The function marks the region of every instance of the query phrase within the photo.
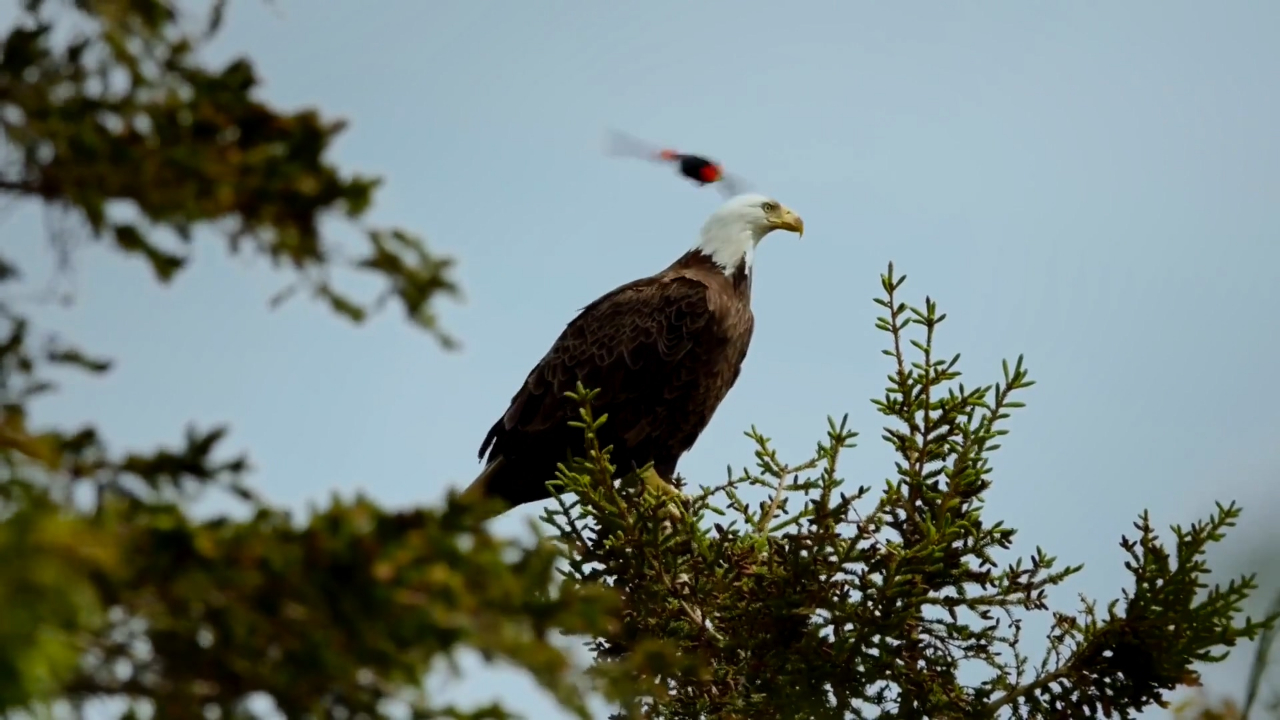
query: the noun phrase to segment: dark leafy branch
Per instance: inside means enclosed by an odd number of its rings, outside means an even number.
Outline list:
[[[403,230],[368,227],[363,223],[380,180],[342,172],[325,157],[345,122],[323,118],[315,109],[284,113],[256,98],[257,74],[248,59],[236,58],[219,69],[207,69],[198,59],[205,37],[183,31],[185,17],[176,5],[162,0],[132,0],[116,3],[79,3],[26,0],[23,17],[0,44],[0,124],[6,157],[0,168],[0,192],[57,207],[82,221],[88,235],[145,260],[162,283],[172,280],[188,263],[187,247],[199,236],[221,234],[234,250],[247,249],[296,275],[280,299],[304,289],[355,322],[391,300],[397,302],[411,319],[448,345],[453,341],[440,327],[432,300],[458,292],[449,274],[453,261],[430,254],[421,239]],[[359,300],[337,286],[335,266],[378,278],[384,287],[370,302]],[[365,250],[349,253],[324,235],[328,217],[354,223],[364,237]],[[74,24],[86,28],[64,42],[55,42],[56,31]],[[213,32],[219,25],[226,6],[216,3],[206,27]]]

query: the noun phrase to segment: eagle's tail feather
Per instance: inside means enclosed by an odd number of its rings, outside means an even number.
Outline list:
[[[460,497],[463,501],[476,502],[486,498],[498,498],[490,492],[490,486],[493,479],[502,469],[505,463],[503,458],[499,456],[487,465],[462,493]],[[678,504],[687,497],[673,486],[651,467],[641,475],[643,482],[657,494],[670,498],[665,510],[674,518],[679,518],[681,514]],[[505,503],[493,503],[497,505],[507,505],[507,507],[497,507],[485,516],[486,520],[501,514],[511,507]]]
[[[495,475],[501,470],[504,464],[504,459],[500,456],[487,464],[481,472],[461,494],[460,499],[470,502],[477,502],[482,499],[495,497],[489,491],[490,484]],[[488,513],[485,519],[489,519],[503,513],[506,508],[499,508]]]

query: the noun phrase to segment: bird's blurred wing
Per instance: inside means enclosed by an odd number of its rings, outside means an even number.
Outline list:
[[[635,137],[617,130],[608,130],[606,139],[605,150],[607,155],[633,157],[654,160],[658,159],[660,150],[657,146]]]
[[[739,176],[725,173],[722,173],[722,178],[716,183],[720,191],[726,198],[731,198],[745,192],[749,189],[750,184]]]

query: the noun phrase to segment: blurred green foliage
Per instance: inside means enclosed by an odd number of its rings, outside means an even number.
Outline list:
[[[856,434],[836,421],[811,458],[785,463],[756,430],[757,467],[677,502],[651,494],[636,473],[616,479],[607,448],[597,447],[590,389],[580,388],[584,445],[557,480],[564,492],[544,517],[556,534],[524,545],[492,536],[480,520],[490,510],[451,499],[442,507],[390,512],[359,496],[295,518],[258,496],[246,481],[247,458],[223,450],[226,428],[188,428],[178,442],[146,452],[117,453],[93,424],[49,428],[33,420],[32,403],[55,390],[59,372],[106,373],[113,364],[38,326],[20,296],[24,270],[0,248],[0,712],[78,716],[88,700],[114,699],[127,717],[255,717],[258,696],[289,717],[507,717],[499,706],[467,712],[434,704],[421,679],[465,647],[523,669],[570,711],[584,718],[591,698],[609,699],[622,716],[660,718],[1013,717],[1056,718],[1128,717],[1196,678],[1193,668],[1269,626],[1238,617],[1252,578],[1207,588],[1203,556],[1239,513],[1232,505],[1163,541],[1145,515],[1124,545],[1133,585],[1105,608],[1087,601],[1075,611],[1050,609],[1045,592],[1077,572],[1040,549],[1026,557],[1012,555],[1015,530],[986,514],[983,500],[1008,417],[1031,382],[1019,359],[998,383],[970,387],[959,382],[958,358],[939,355],[934,336],[944,317],[928,298],[921,309],[904,303],[892,267],[882,280],[889,383],[877,404],[899,463],[878,490],[846,484],[839,465]],[[160,283],[180,281],[194,243],[215,243],[270,260],[287,278],[277,300],[306,294],[356,323],[390,303],[447,348],[454,344],[436,316],[437,302],[457,294],[449,262],[405,230],[374,227],[364,219],[379,183],[335,168],[325,154],[343,125],[314,111],[283,112],[257,98],[254,65],[241,57],[215,69],[198,61],[199,50],[218,30],[226,7],[217,1],[200,17],[162,0],[24,0],[16,23],[0,41],[0,195],[41,205],[73,222],[80,236],[140,259]],[[1035,663],[1022,650],[1023,622],[1037,614],[1049,619],[1048,652]],[[589,638],[596,662],[581,667],[556,634]],[[228,515],[199,519],[192,505],[214,493],[234,505]],[[342,278],[362,275],[377,282],[371,298],[352,292]],[[73,242],[51,237],[63,263],[74,262]],[[753,486],[765,492],[759,504],[744,499]]]
[[[265,502],[244,483],[247,460],[222,451],[225,429],[189,429],[179,443],[147,453],[116,454],[92,424],[72,428],[32,427],[29,406],[55,389],[55,372],[69,368],[100,375],[112,365],[35,326],[18,290],[25,278],[12,257],[0,256],[0,567],[0,711],[45,706],[72,712],[84,700],[116,697],[137,711],[167,717],[244,716],[246,698],[264,692],[287,716],[377,716],[391,700],[423,717],[452,713],[432,706],[419,681],[434,664],[464,646],[524,668],[569,709],[585,714],[586,678],[549,635],[555,629],[584,633],[607,628],[616,597],[601,590],[555,581],[553,549],[545,543],[522,546],[490,536],[462,506],[388,513],[365,499],[334,503],[299,520]],[[302,291],[356,322],[391,301],[446,347],[452,343],[433,311],[438,299],[456,294],[448,260],[429,252],[422,240],[406,231],[364,223],[378,180],[344,173],[326,155],[343,124],[312,110],[285,113],[257,98],[254,66],[242,57],[213,69],[197,61],[200,47],[218,30],[224,8],[220,2],[199,18],[164,0],[27,1],[0,45],[0,193],[12,200],[35,202],[71,221],[83,237],[141,259],[160,283],[180,280],[193,243],[224,242],[230,250],[263,256],[291,275],[278,300]],[[191,505],[214,492],[236,504],[230,516],[197,521]],[[342,272],[376,278],[382,290],[365,299],[340,287]],[[75,259],[66,237],[51,237],[65,264]]]

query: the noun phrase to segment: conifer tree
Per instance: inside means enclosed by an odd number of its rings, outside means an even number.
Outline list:
[[[1133,583],[1109,604],[1086,600],[1077,608],[1049,608],[1045,591],[1081,571],[1038,548],[1024,555],[1015,551],[1016,529],[986,514],[983,499],[993,480],[993,458],[1022,392],[1033,384],[1020,356],[992,385],[960,383],[959,356],[942,353],[937,334],[945,317],[929,297],[917,308],[902,299],[903,283],[891,264],[881,280],[879,329],[885,333],[889,374],[883,397],[872,401],[886,420],[881,436],[897,453],[894,473],[879,487],[850,485],[841,475],[840,461],[858,435],[835,419],[811,457],[784,461],[754,428],[756,466],[687,498],[680,521],[668,522],[667,503],[629,477],[615,487],[607,450],[593,441],[603,419],[591,415],[589,390],[580,395],[587,453],[558,478],[567,491],[545,517],[564,541],[570,578],[618,588],[627,600],[617,633],[597,639],[593,647],[602,663],[646,638],[664,638],[695,670],[661,675],[650,689],[646,718],[736,717],[1059,718],[1131,717],[1181,686],[1199,684],[1193,664],[1218,662],[1238,640],[1254,638],[1275,619],[1237,621],[1254,578],[1206,588],[1204,550],[1234,524],[1240,508],[1222,504],[1205,521],[1170,529],[1166,540],[1145,512],[1121,542]],[[1049,618],[1048,649],[1040,658],[1026,654],[1023,626],[1038,614]],[[742,501],[740,490],[753,486],[766,489],[767,498],[755,505]]]
[[[1015,530],[983,508],[1007,419],[1031,381],[1020,357],[994,384],[966,385],[936,335],[944,317],[932,301],[908,305],[893,267],[881,279],[888,386],[875,402],[898,460],[882,484],[859,487],[843,478],[840,462],[857,435],[836,420],[811,457],[784,461],[756,429],[756,467],[703,490],[679,479],[687,498],[655,497],[634,473],[619,479],[596,438],[590,388],[579,388],[583,448],[561,471],[544,538],[522,545],[488,533],[482,509],[458,501],[393,513],[364,498],[331,504],[299,519],[253,491],[245,457],[224,450],[227,427],[193,428],[149,453],[113,451],[108,426],[45,427],[31,407],[66,371],[107,374],[113,362],[39,327],[18,290],[28,278],[0,244],[0,715],[31,712],[78,717],[88,701],[113,698],[129,717],[256,717],[262,695],[287,717],[508,717],[500,706],[469,713],[435,705],[421,681],[436,661],[465,646],[523,668],[580,718],[594,696],[610,700],[620,717],[675,718],[1058,718],[1129,717],[1195,677],[1192,664],[1210,662],[1272,624],[1239,617],[1252,577],[1206,588],[1204,552],[1240,514],[1228,504],[1202,522],[1164,534],[1144,515],[1123,543],[1133,581],[1116,602],[1050,609],[1045,590],[1082,569],[1018,546]],[[180,283],[196,243],[269,258],[283,277],[280,300],[309,296],[357,324],[385,306],[399,307],[415,328],[453,346],[434,310],[456,291],[449,262],[408,231],[371,226],[365,219],[379,181],[340,170],[326,156],[342,125],[317,111],[284,112],[258,96],[256,71],[245,57],[215,68],[198,60],[199,49],[220,30],[224,1],[198,17],[168,0],[23,0],[17,23],[0,37],[0,192],[6,200],[37,204],[74,222],[81,237],[139,259],[138,282]],[[1024,622],[1049,617],[1048,654],[1030,658],[1023,647]],[[192,502],[213,492],[235,500],[238,514],[198,520]],[[556,633],[587,639],[595,660],[585,668],[561,648]],[[350,272],[375,279],[381,290],[366,298],[339,281]],[[73,246],[51,237],[65,264],[78,261]],[[759,504],[744,499],[752,486],[766,492]]]

